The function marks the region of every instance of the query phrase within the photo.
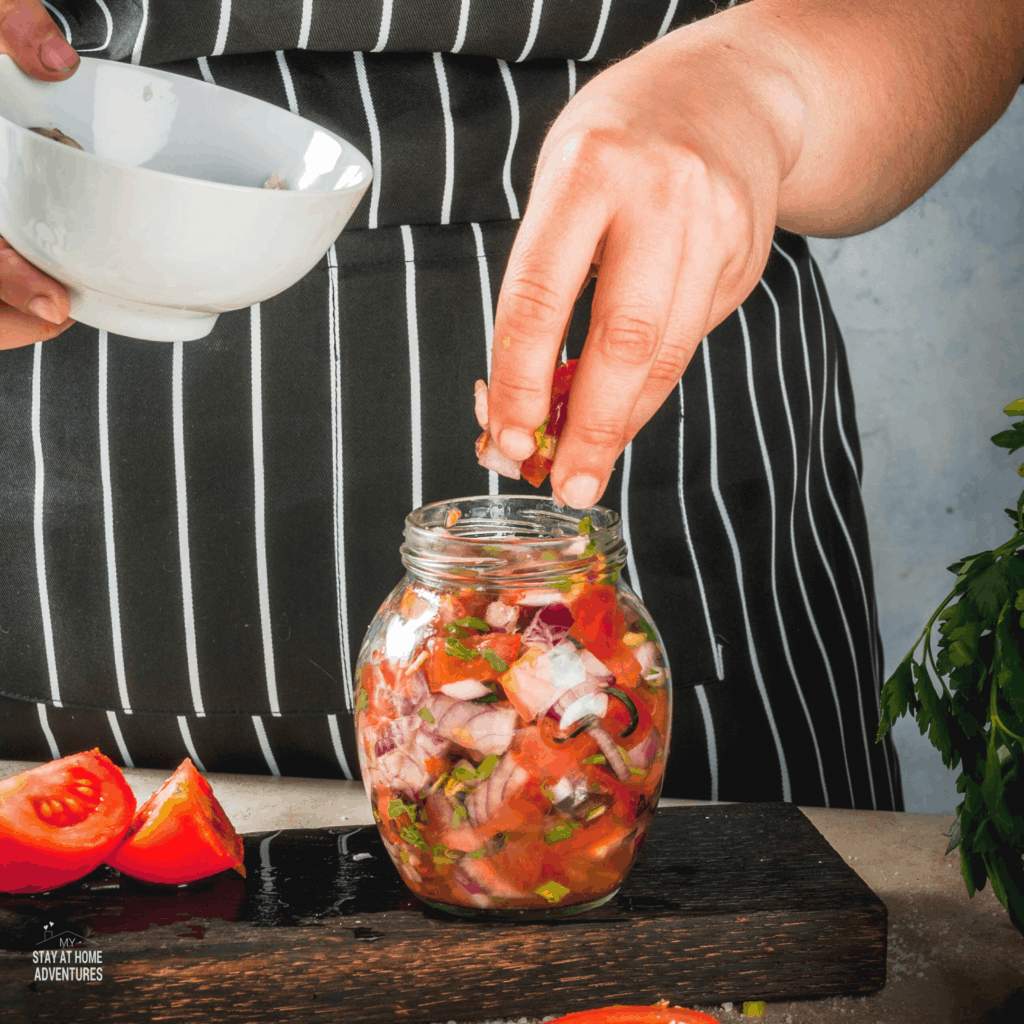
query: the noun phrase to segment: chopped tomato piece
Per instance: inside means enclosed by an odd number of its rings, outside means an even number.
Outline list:
[[[625,616],[617,604],[615,587],[609,584],[598,584],[584,589],[571,606],[574,622],[569,635],[579,640],[601,661],[612,657],[619,645],[621,637],[625,631]]]
[[[0,891],[15,893],[37,893],[79,879],[99,866],[121,841],[130,827],[136,806],[135,796],[119,768],[96,749],[50,762],[0,782]]]
[[[433,693],[439,692],[444,685],[466,679],[474,679],[480,681],[497,681],[503,671],[482,655],[468,659],[449,652],[456,642],[470,652],[489,650],[507,665],[515,661],[519,651],[521,640],[520,634],[488,633],[462,639],[442,637],[432,639],[429,643],[430,654],[424,667]]]
[[[579,360],[575,358],[557,366],[553,376],[548,419],[536,432],[538,448],[520,467],[520,474],[535,487],[539,487],[549,474],[555,453],[566,419],[569,394],[572,382]]]
[[[149,882],[182,883],[197,880],[232,867],[245,876],[243,843],[214,794],[208,781],[199,774],[187,757],[172,776],[140,807],[124,842],[104,860],[107,864],[136,878]]]

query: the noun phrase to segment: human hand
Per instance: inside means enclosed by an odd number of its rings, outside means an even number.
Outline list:
[[[74,323],[69,317],[70,301],[63,287],[19,256],[4,240],[0,238],[0,349],[14,348],[55,337]],[[26,73],[39,80],[51,82],[66,80],[78,67],[79,59],[39,0],[0,0],[0,52],[8,54]]]
[[[488,429],[502,451],[516,461],[527,458],[535,448],[534,431],[547,415],[552,376],[574,301],[595,263],[600,265],[588,335],[569,400],[568,414],[552,467],[552,485],[557,500],[582,509],[601,498],[618,455],[672,392],[702,338],[736,309],[756,285],[770,253],[781,184],[799,152],[799,104],[786,77],[766,50],[738,44],[728,23],[732,10],[675,32],[599,74],[566,106],[544,141],[529,202],[509,260],[497,308],[487,405]]]

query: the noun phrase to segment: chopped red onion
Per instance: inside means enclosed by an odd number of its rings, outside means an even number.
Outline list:
[[[628,760],[631,765],[645,771],[651,768],[660,754],[662,744],[660,732],[653,726],[650,731],[642,741],[628,751]]]
[[[478,462],[482,467],[496,472],[503,476],[513,479],[520,479],[521,475],[520,470],[522,463],[512,459],[500,450],[486,429],[483,434],[478,438],[475,445]]]
[[[586,731],[595,739],[606,759],[607,764],[613,771],[620,782],[628,782],[631,776],[631,772],[613,739],[603,727],[596,725]]]
[[[509,754],[505,754],[486,779],[466,798],[466,809],[471,823],[474,827],[480,825],[506,801],[519,792],[530,778],[530,774]]]
[[[453,699],[443,694],[436,694],[424,699],[420,710],[425,710],[435,720],[427,727],[462,746],[484,755],[504,753],[512,742],[518,717],[514,707],[490,707]]]
[[[496,630],[500,629],[506,632],[513,632],[518,619],[518,609],[514,606],[510,605],[499,600],[490,603],[487,608],[483,619]]]
[[[486,695],[492,692],[490,687],[475,679],[465,679],[441,685],[441,693],[457,700],[470,701]]]
[[[522,634],[522,641],[525,645],[547,651],[557,646],[567,637],[575,619],[568,607],[560,603],[542,605]]]

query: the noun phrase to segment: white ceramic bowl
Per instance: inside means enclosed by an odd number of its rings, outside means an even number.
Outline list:
[[[71,317],[90,325],[137,338],[162,341],[194,340],[209,334],[220,312],[246,307],[275,295],[299,280],[319,261],[340,232],[369,185],[372,172],[368,160],[344,139],[290,112],[239,93],[185,77],[123,63],[87,58],[67,82],[41,83],[24,74],[9,57],[0,54],[0,234],[21,255],[65,286],[71,298]],[[84,146],[85,153],[27,130],[34,127],[58,128]],[[287,192],[260,187],[275,171],[290,186]]]

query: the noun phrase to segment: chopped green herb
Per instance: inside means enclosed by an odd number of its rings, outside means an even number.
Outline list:
[[[567,592],[572,588],[573,582],[569,577],[565,576],[554,578],[550,583],[551,587],[562,592]]]
[[[466,765],[457,765],[452,772],[452,776],[459,781],[464,782],[475,780],[477,777],[476,770]]]
[[[418,716],[426,722],[430,724],[436,724],[435,719],[432,713],[428,708],[424,707],[418,711]]]
[[[591,517],[589,514],[581,519],[578,525],[578,532],[582,535],[592,533],[592,522]]]
[[[484,647],[478,652],[490,666],[491,668],[500,673],[508,671],[509,666],[491,647]]]
[[[541,555],[542,561],[548,561],[548,562],[556,560],[558,557],[557,553],[553,551],[544,551]]]
[[[445,626],[446,631],[453,632],[470,628],[479,630],[485,632],[491,632],[491,626],[483,620],[472,616],[466,616],[450,623]]]
[[[356,710],[359,711],[364,710],[368,707],[369,701],[367,692],[364,686],[360,685],[359,692],[356,703]]]
[[[582,763],[590,765],[603,765],[607,764],[607,759],[603,753],[596,753],[583,759]]]
[[[479,766],[476,773],[476,777],[481,780],[487,780],[500,760],[498,756],[492,754],[485,757]]]
[[[608,810],[608,806],[603,804],[592,808],[587,812],[586,817],[587,822],[592,821],[603,815]]]
[[[445,641],[445,650],[446,654],[468,661],[472,660],[478,656],[476,652],[468,649],[457,639],[450,638]]]
[[[402,839],[426,851],[427,845],[419,829],[412,825],[402,827],[399,833]]]
[[[628,766],[631,773],[642,776],[646,774],[646,770],[630,765]]]
[[[453,824],[458,825],[463,820],[468,820],[468,815],[464,808],[459,804],[457,803],[453,805]]]
[[[393,799],[389,802],[388,809],[388,816],[392,819],[397,819],[407,813],[414,822],[416,819],[418,808],[416,804],[408,804],[399,799]]]
[[[492,693],[479,698],[477,698],[473,701],[476,703],[492,703],[497,701],[499,699],[495,693]]]
[[[591,556],[596,553],[597,548],[597,544],[596,540],[591,540],[585,547],[583,553],[586,556]]]
[[[481,847],[477,849],[469,852],[465,855],[471,859],[482,859],[486,851],[486,847]]]
[[[545,832],[545,841],[549,844],[551,844],[571,838],[573,833],[573,830],[569,823],[562,823]]]
[[[550,880],[535,890],[535,893],[543,897],[550,903],[557,903],[572,891],[554,880]]]

